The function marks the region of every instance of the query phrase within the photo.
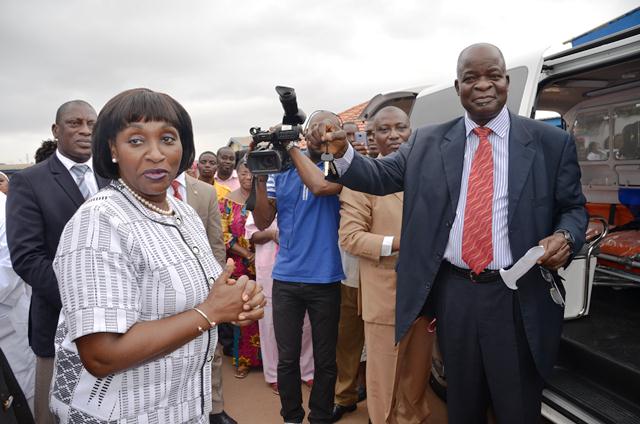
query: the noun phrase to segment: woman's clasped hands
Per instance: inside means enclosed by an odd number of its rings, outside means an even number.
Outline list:
[[[264,308],[266,301],[262,286],[244,275],[236,279],[231,277],[234,267],[234,261],[229,258],[222,273],[215,281],[209,295],[205,301],[201,306],[212,320],[217,323],[226,322],[231,322],[237,325],[242,326],[247,325],[253,321],[260,319],[264,316]]]

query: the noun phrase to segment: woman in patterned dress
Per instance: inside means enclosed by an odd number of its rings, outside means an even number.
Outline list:
[[[246,165],[245,159],[239,161],[237,172],[241,188],[231,192],[219,202],[225,244],[227,249],[227,257],[234,259],[235,267],[232,277],[247,275],[254,280],[255,276],[255,250],[245,235],[245,223],[249,213],[246,209],[245,205],[252,188],[252,175]],[[256,322],[242,328],[234,327],[233,355],[237,378],[245,378],[251,367],[256,367],[262,364],[260,353],[260,343],[258,323]]]
[[[56,337],[56,353],[50,406],[60,423],[207,423],[211,405],[210,363],[217,338],[216,323],[234,321],[247,324],[261,317],[264,304],[261,288],[245,276],[228,282],[234,267],[231,260],[223,271],[211,252],[202,221],[191,207],[166,195],[170,182],[193,162],[194,150],[191,122],[185,109],[168,95],[145,89],[134,89],[119,94],[104,106],[93,128],[93,149],[94,169],[100,175],[113,181],[81,206],[64,229],[53,265],[59,285],[62,304],[61,318]]]

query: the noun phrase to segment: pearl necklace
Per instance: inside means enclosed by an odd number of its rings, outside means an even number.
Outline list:
[[[128,191],[143,205],[149,209],[162,215],[170,216],[174,214],[174,212],[169,203],[169,209],[167,210],[162,209],[156,206],[144,198],[134,191],[126,184],[124,182],[121,177],[118,180],[121,185]]]

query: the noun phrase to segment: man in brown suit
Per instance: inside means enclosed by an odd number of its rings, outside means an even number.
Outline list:
[[[381,197],[352,191],[344,186],[341,195],[341,207],[340,244],[348,252],[360,258],[360,289],[367,355],[367,376],[368,410],[372,424],[392,423],[425,423],[429,413],[425,393],[427,388],[434,335],[428,332],[428,320],[423,317],[416,320],[407,334],[397,346],[395,342],[396,261],[400,243],[403,193],[396,193]],[[384,107],[374,117],[374,137],[381,155],[385,156],[397,150],[409,137],[411,133],[408,116],[401,109],[394,107]]]
[[[168,193],[179,199],[187,202],[197,213],[204,225],[213,255],[220,264],[226,264],[226,253],[224,244],[216,191],[213,185],[201,181],[183,173],[174,180]],[[222,392],[222,348],[219,341],[213,354],[211,383],[212,387],[212,411],[210,417],[210,424],[236,424],[236,422],[224,412],[224,404]]]

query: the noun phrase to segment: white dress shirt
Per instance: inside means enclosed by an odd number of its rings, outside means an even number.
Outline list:
[[[77,163],[60,153],[58,148],[55,153],[57,157],[62,163],[69,172],[71,176],[78,185],[79,182],[75,175],[70,169],[75,165],[87,165],[89,168],[85,176],[85,181],[86,185],[89,189],[90,193],[88,197],[90,197],[97,193],[99,189],[97,183],[93,169],[92,162],[91,158],[87,161],[83,163]]]
[[[494,183],[492,231],[493,259],[487,268],[493,270],[509,267],[513,262],[508,235],[508,194],[509,142],[510,121],[508,111],[505,106],[499,114],[484,126],[492,130],[489,139],[492,149],[494,165]],[[465,120],[466,141],[460,193],[454,221],[444,255],[445,259],[454,265],[464,268],[470,268],[462,259],[462,247],[464,216],[467,196],[468,182],[472,161],[479,144],[479,138],[472,130],[480,125],[476,125],[465,112]]]

